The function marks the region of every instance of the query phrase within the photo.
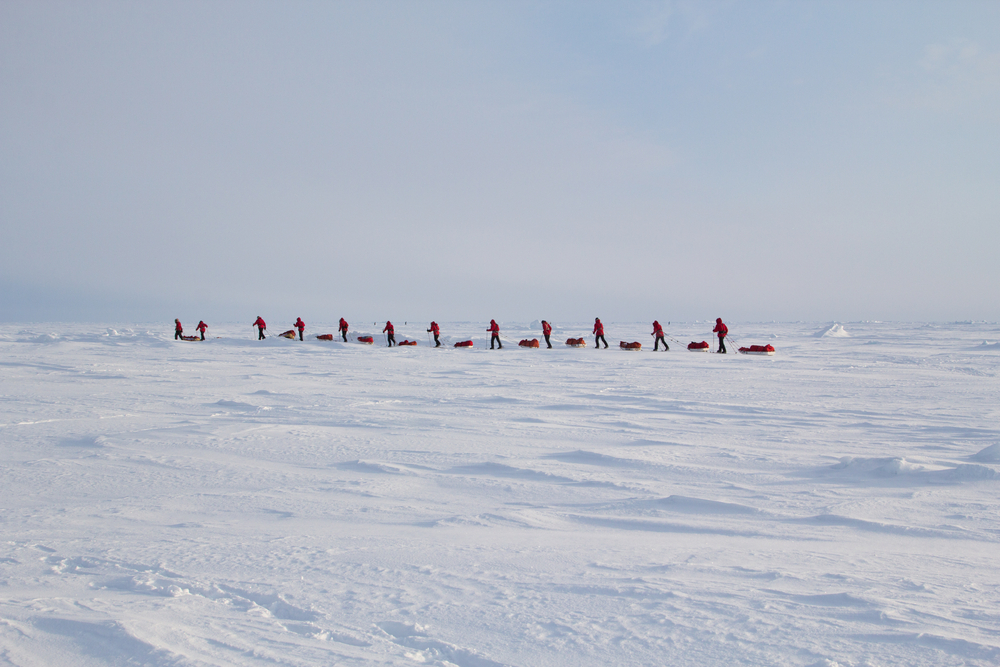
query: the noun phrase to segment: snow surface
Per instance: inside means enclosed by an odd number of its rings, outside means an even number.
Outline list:
[[[777,340],[775,357],[689,353],[674,341],[669,352],[621,353],[617,340],[650,340],[648,324],[607,324],[610,349],[518,349],[515,342],[541,333],[504,322],[505,350],[484,350],[486,323],[444,323],[445,340],[475,339],[473,350],[428,349],[424,323],[396,329],[421,345],[409,350],[316,341],[252,340],[249,325],[211,326],[207,342],[173,342],[170,321],[160,326],[21,325],[0,327],[0,421],[3,548],[0,554],[0,665],[459,665],[995,665],[1000,663],[1000,356],[977,345],[997,336],[997,325],[850,323],[851,338],[814,337],[818,324],[730,324],[733,347]],[[710,340],[711,322],[667,326],[673,341]],[[557,327],[554,341],[588,333],[590,324]],[[333,324],[307,329],[309,334],[336,332]]]

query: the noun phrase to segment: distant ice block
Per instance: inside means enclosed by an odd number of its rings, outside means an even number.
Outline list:
[[[815,333],[815,337],[850,337],[850,334],[845,330],[841,324],[837,323],[833,323],[828,326]]]

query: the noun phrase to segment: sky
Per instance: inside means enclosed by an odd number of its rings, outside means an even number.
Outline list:
[[[6,2],[0,3],[0,321],[198,321],[307,320],[580,321],[599,316],[606,320],[1000,320],[1000,3],[992,2],[183,2]]]

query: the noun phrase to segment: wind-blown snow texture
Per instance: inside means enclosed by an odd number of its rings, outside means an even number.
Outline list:
[[[617,340],[651,341],[648,324],[606,325],[612,349],[484,349],[486,323],[445,324],[445,341],[475,338],[473,350],[427,349],[425,326],[399,326],[396,339],[417,339],[419,347],[398,349],[316,341],[252,340],[249,326],[211,327],[206,343],[173,342],[169,320],[158,330],[142,327],[87,331],[78,324],[0,327],[0,449],[3,539],[0,554],[0,663],[20,665],[518,665],[994,665],[1000,662],[1000,381],[996,326],[846,323],[850,337],[815,337],[819,324],[731,324],[735,344],[775,344],[774,358],[690,353],[674,341],[669,352],[622,353]],[[667,327],[675,341],[710,340],[710,322]],[[557,328],[554,341],[589,332],[589,324]],[[540,334],[508,324],[508,342]],[[334,333],[333,324],[306,333]]]

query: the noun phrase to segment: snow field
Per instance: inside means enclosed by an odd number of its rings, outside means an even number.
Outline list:
[[[1000,356],[982,340],[996,340],[997,325],[844,323],[831,338],[818,323],[729,325],[738,344],[773,343],[776,357],[689,353],[682,345],[710,338],[710,322],[667,326],[672,351],[651,353],[648,324],[605,324],[611,350],[565,348],[565,337],[582,335],[592,344],[588,323],[555,329],[552,350],[518,350],[516,341],[541,332],[502,322],[505,350],[489,352],[485,323],[442,323],[442,341],[476,340],[473,350],[428,349],[423,325],[397,325],[397,340],[418,340],[417,348],[385,349],[374,326],[375,346],[308,340],[309,334],[336,332],[335,325],[307,329],[307,341],[252,340],[247,326],[212,326],[206,343],[174,342],[169,322],[161,327],[0,326],[0,448],[3,549],[0,553],[0,663],[20,665],[606,665],[992,665],[1000,662],[999,492],[1000,488]],[[639,354],[615,350],[618,339],[644,343]]]

